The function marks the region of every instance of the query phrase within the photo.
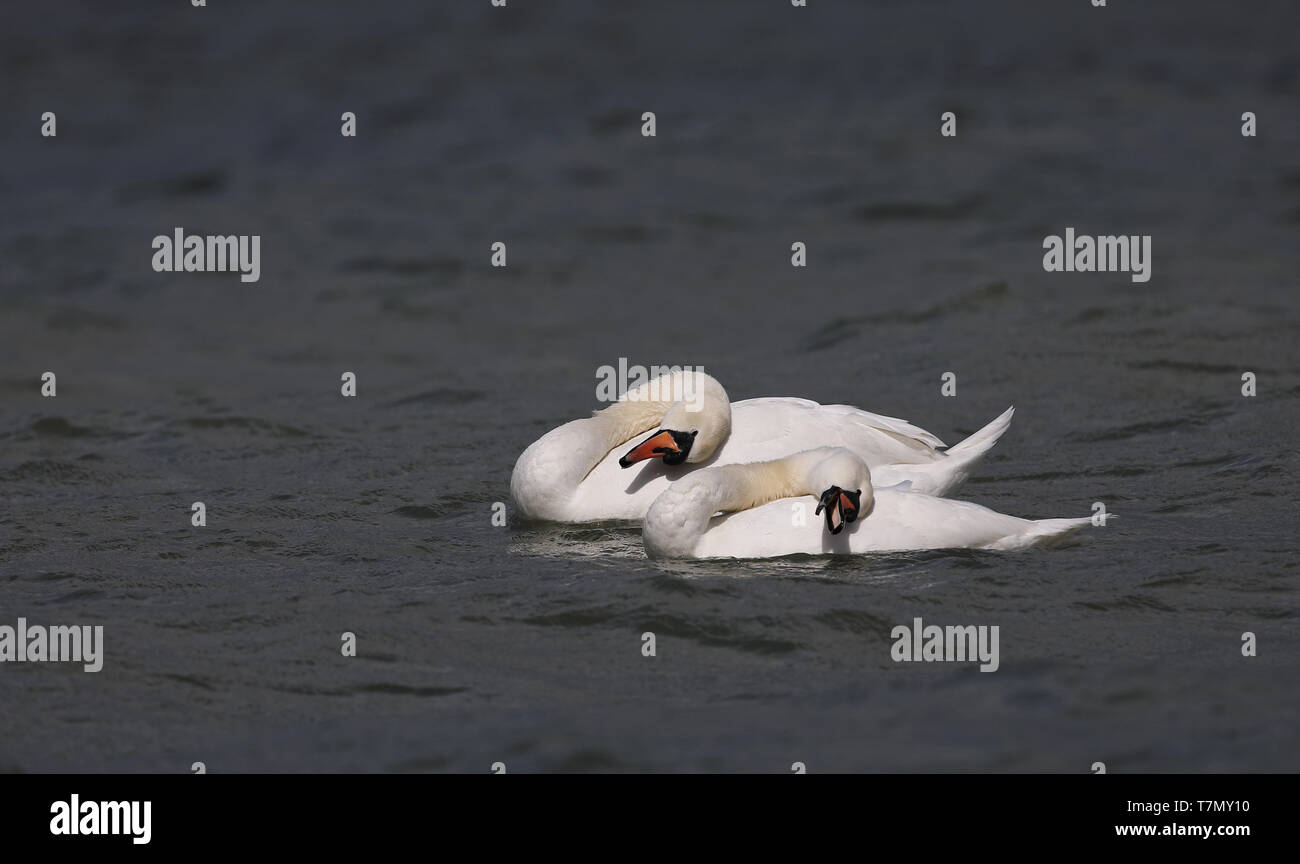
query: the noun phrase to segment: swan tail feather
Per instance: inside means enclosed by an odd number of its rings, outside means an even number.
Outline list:
[[[1057,518],[1034,520],[1024,536],[1025,546],[1052,546],[1060,543],[1075,532],[1092,524],[1092,517],[1082,517],[1078,518]],[[1106,518],[1111,518],[1109,513]]]
[[[944,451],[940,461],[919,467],[916,473],[923,480],[916,489],[938,497],[946,496],[962,485],[980,464],[984,457],[1008,429],[1014,413],[1014,407],[1009,407],[1006,411],[981,429]],[[908,473],[909,466],[898,466],[901,471]]]
[[[948,449],[946,452],[950,457],[961,456],[974,460],[979,459],[991,449],[1008,429],[1015,410],[1013,405],[984,427]]]

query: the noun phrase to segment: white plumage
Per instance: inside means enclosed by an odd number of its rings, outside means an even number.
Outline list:
[[[1049,543],[1090,523],[1090,518],[1029,520],[1002,514],[974,503],[941,498],[906,488],[907,483],[889,488],[873,487],[870,469],[857,455],[843,448],[821,448],[766,462],[703,469],[671,485],[652,504],[643,523],[643,543],[651,557],[702,558],[762,558],[798,554],[846,554],[952,548],[1013,549]],[[814,515],[819,495],[831,487],[861,492],[861,513],[837,534],[830,533],[820,517]]]
[[[771,460],[816,447],[845,447],[867,463],[882,487],[908,481],[914,490],[943,496],[962,483],[1009,426],[1014,409],[1009,409],[988,425],[947,451],[938,437],[903,420],[844,405],[825,405],[799,398],[760,398],[731,403],[718,381],[702,372],[676,372],[629,392],[619,401],[587,418],[567,422],[530,445],[518,459],[511,476],[511,494],[521,514],[529,518],[568,522],[641,519],[670,484],[702,468]],[[654,458],[623,469],[618,459],[658,428],[697,434],[684,464],[673,466]],[[662,393],[696,393],[689,406]]]

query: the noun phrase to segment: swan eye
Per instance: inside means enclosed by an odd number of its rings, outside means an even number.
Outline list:
[[[676,446],[676,450],[669,450],[663,453],[663,462],[667,465],[678,465],[683,464],[689,454],[696,437],[698,431],[692,431],[688,433],[673,431],[668,432]]]

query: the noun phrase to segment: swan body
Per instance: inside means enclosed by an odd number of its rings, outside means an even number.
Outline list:
[[[653,502],[674,482],[702,467],[766,461],[822,446],[846,447],[866,462],[881,486],[908,482],[915,491],[944,496],[963,482],[1010,425],[1013,408],[947,451],[938,437],[905,421],[844,405],[825,405],[799,398],[758,398],[731,403],[723,387],[708,374],[697,372],[674,372],[629,391],[618,401],[588,417],[564,424],[535,441],[518,458],[511,476],[511,493],[517,508],[525,518],[569,522],[643,519]],[[654,435],[640,443],[646,448],[638,463],[625,468],[638,449],[637,442],[656,430],[669,450],[675,442],[661,436],[665,429],[693,442],[678,465],[657,457]]]
[[[643,523],[643,542],[650,557],[693,558],[761,558],[800,554],[846,554],[956,548],[1008,550],[1048,543],[1090,523],[1091,518],[1030,520],[1002,514],[974,503],[941,498],[911,490],[904,483],[888,488],[873,487],[867,464],[845,448],[820,448],[765,462],[706,468],[673,483],[651,506]],[[852,513],[838,516],[833,510],[845,490],[853,494]],[[813,513],[820,493],[824,507],[828,495],[834,499],[824,524]]]

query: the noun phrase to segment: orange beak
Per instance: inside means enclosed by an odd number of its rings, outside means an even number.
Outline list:
[[[619,460],[620,467],[626,468],[636,463],[661,456],[674,454],[681,452],[671,433],[667,431],[658,431],[633,448]]]
[[[845,524],[853,522],[858,518],[860,503],[860,491],[847,492],[833,485],[821,495],[814,515],[820,515],[824,509],[826,529],[832,534],[839,534],[843,529]]]
[[[846,522],[853,522],[856,518],[858,506],[845,494],[842,491],[840,495],[840,509],[841,515]]]

